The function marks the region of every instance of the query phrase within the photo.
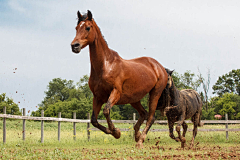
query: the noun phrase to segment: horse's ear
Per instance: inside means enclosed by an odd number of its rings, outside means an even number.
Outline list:
[[[82,17],[81,13],[78,11],[77,13],[78,19],[81,19]]]
[[[87,15],[88,19],[87,17],[88,20],[92,20],[92,15],[91,11],[88,10]]]
[[[80,12],[78,11],[77,13],[78,19],[77,26],[82,20],[82,16]]]
[[[171,76],[174,70],[173,70],[169,72],[170,76]]]

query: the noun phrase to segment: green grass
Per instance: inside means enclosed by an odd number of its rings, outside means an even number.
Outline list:
[[[88,142],[86,127],[87,129],[87,123],[77,123],[76,126],[77,130],[76,137],[76,141],[73,140],[73,124],[61,122],[61,139],[59,143],[57,130],[58,124],[57,122],[44,122],[44,143],[41,143],[41,123],[38,121],[26,121],[26,141],[22,140],[22,120],[7,120],[7,131],[6,144],[0,143],[0,159],[30,159],[28,158],[36,159],[100,159],[102,158],[113,159],[135,158],[147,157],[154,158],[154,155],[161,156],[171,155],[174,156],[179,148],[180,144],[171,139],[168,135],[168,132],[149,132],[144,143],[144,149],[136,149],[135,146],[136,143],[133,138],[133,124],[115,124],[116,127],[121,128],[129,128],[132,130],[128,132],[121,132],[121,139],[116,139],[110,135],[107,135],[100,131],[90,131],[90,139]],[[212,148],[215,146],[221,146],[226,148],[229,148],[240,145],[239,132],[229,132],[229,140],[226,140],[226,132],[199,132],[195,140],[195,144],[199,142],[200,147],[206,146]],[[201,128],[225,128],[225,125],[205,125]],[[162,125],[154,124],[151,128],[160,129],[168,128],[167,125]],[[187,155],[192,154],[192,150],[187,150],[178,152],[178,155]],[[188,146],[192,137],[192,132],[187,132],[186,138]],[[2,119],[0,122],[0,140],[3,140],[2,127]],[[229,125],[229,128],[239,128],[240,125]],[[207,151],[199,151],[199,154],[203,154]],[[188,128],[192,128],[191,124]]]

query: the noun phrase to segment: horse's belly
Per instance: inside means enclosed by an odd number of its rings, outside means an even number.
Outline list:
[[[125,83],[123,84],[123,88],[122,93],[120,99],[118,103],[120,104],[133,103],[140,101],[146,94],[150,92],[155,85],[156,84],[151,82],[149,83],[145,83],[145,84],[142,82],[138,82],[134,83],[134,82],[132,83]]]
[[[186,114],[186,118],[184,119],[188,119],[192,117],[198,110],[197,111],[197,106],[192,106],[188,108],[187,109]]]

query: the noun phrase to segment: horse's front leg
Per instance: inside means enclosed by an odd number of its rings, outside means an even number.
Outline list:
[[[120,97],[120,93],[117,89],[113,89],[113,91],[112,91],[108,100],[103,110],[103,113],[106,118],[108,124],[109,130],[113,133],[111,133],[116,139],[120,138],[121,134],[120,130],[117,127],[116,129],[112,122],[110,116],[110,109],[119,101]]]
[[[183,110],[182,114],[179,119],[178,123],[176,127],[176,130],[178,134],[180,141],[182,142],[181,147],[184,148],[184,144],[186,141],[185,137],[182,136],[180,132],[181,126],[183,123],[185,119],[185,110]]]
[[[98,123],[97,119],[100,111],[103,104],[104,103],[100,101],[99,102],[95,96],[93,99],[93,110],[91,120],[92,125],[97,128],[101,130],[102,131],[107,134],[111,134],[112,132],[112,131]]]
[[[174,139],[177,143],[178,141],[179,143],[180,139],[175,137],[173,131],[174,121],[172,121],[169,117],[168,119],[169,133],[170,138]]]

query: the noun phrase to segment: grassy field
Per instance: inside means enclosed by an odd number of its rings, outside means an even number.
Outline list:
[[[41,135],[40,122],[28,121],[26,123],[26,141],[22,140],[22,120],[7,120],[7,140],[6,144],[0,143],[0,159],[30,159],[28,158],[36,159],[147,159],[185,159],[210,158],[225,159],[224,157],[233,159],[236,158],[240,159],[240,138],[239,136],[240,132],[229,132],[229,140],[226,140],[226,132],[199,132],[195,140],[195,146],[192,150],[188,148],[192,136],[192,132],[188,132],[186,136],[187,142],[187,146],[184,151],[180,149],[180,144],[171,139],[168,135],[168,132],[149,132],[145,141],[143,149],[135,149],[135,141],[133,140],[133,124],[114,124],[119,128],[130,128],[132,131],[126,132],[122,132],[121,139],[114,139],[111,135],[107,135],[100,131],[90,131],[91,137],[88,142],[86,129],[88,124],[82,123],[77,123],[76,126],[77,130],[76,141],[73,140],[73,123],[61,123],[61,142],[58,141],[57,128],[57,122],[44,122],[44,143],[40,142]],[[224,125],[205,125],[201,128],[224,128]],[[151,127],[156,129],[167,128],[167,125],[160,125],[156,124]],[[2,133],[2,119],[0,122],[0,139],[3,140]],[[229,128],[239,128],[240,125],[229,125]],[[189,124],[189,129],[193,126]]]

